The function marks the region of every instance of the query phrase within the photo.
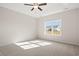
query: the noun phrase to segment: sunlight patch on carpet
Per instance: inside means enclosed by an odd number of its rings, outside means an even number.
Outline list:
[[[31,41],[23,42],[19,42],[15,43],[15,44],[23,49],[28,49],[40,47],[49,45],[53,44],[50,42],[39,40],[33,40]]]

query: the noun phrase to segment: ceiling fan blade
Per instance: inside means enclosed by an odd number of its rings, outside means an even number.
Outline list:
[[[35,9],[33,8],[30,10],[33,11]]]
[[[34,6],[31,4],[25,4],[23,5]]]
[[[37,8],[41,11],[43,10],[39,7]]]
[[[39,6],[43,6],[48,4],[46,3],[43,3],[39,4]]]

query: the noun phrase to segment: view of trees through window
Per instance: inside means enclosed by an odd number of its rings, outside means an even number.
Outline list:
[[[60,36],[61,34],[61,28],[62,24],[61,20],[50,20],[52,21],[47,21],[44,23],[45,27],[45,34],[56,36]]]

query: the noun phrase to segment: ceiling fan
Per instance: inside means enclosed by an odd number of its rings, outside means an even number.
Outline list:
[[[41,11],[44,10],[40,8],[40,6],[44,6],[48,4],[46,3],[39,3],[41,4],[37,3],[32,3],[34,4],[23,4],[28,6],[32,6],[34,7],[30,10],[32,11],[36,8],[37,8]]]

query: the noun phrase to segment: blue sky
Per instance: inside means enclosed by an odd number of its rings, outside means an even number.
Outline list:
[[[53,27],[55,25],[59,25],[61,28],[62,22],[61,24],[61,20],[52,20],[50,21],[46,21],[45,24],[47,26],[52,26]]]

